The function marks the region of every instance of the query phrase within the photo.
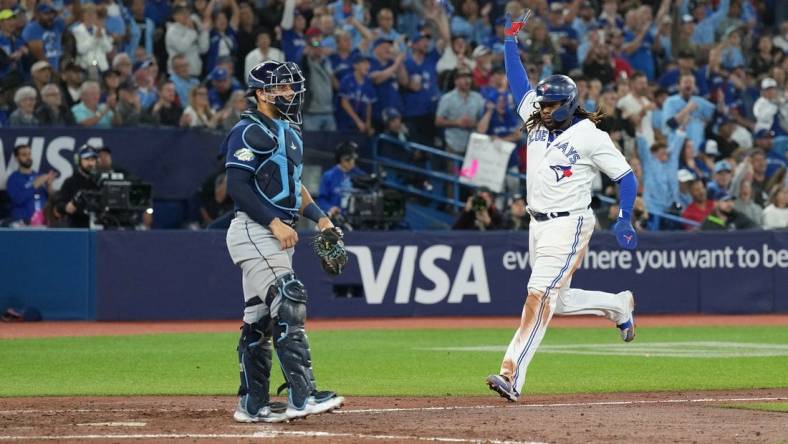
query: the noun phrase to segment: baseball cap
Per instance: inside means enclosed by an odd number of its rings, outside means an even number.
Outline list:
[[[510,205],[519,200],[525,200],[525,196],[523,194],[519,193],[513,193],[509,201],[509,205]]]
[[[95,148],[90,145],[86,144],[84,144],[79,148],[78,153],[79,158],[84,159],[89,158],[93,158],[97,157],[97,153]]]
[[[352,59],[351,63],[354,65],[365,61],[369,62],[370,60],[371,59],[367,56],[359,53],[355,55]]]
[[[472,58],[475,58],[490,54],[490,50],[487,46],[483,45],[479,45],[473,50],[472,54]]]
[[[112,153],[112,151],[109,146],[104,145],[104,146],[97,148],[94,149],[97,153],[102,152]]]
[[[229,76],[229,72],[225,68],[217,66],[213,69],[209,75],[209,79],[212,81],[221,81],[227,79]]]
[[[382,38],[379,38],[374,41],[372,49],[374,50],[375,49],[382,44],[387,43],[392,44],[395,42],[394,41],[390,39],[385,37],[380,37]]]
[[[694,22],[694,19],[692,15],[688,14],[684,14],[682,17],[682,21],[683,23],[687,23]]]
[[[0,10],[0,21],[9,19],[15,17],[15,14],[13,10],[9,9],[2,9],[4,10]]]
[[[135,62],[133,66],[133,72],[135,72],[141,69],[147,68],[147,67],[151,66],[153,62],[149,59],[145,59],[147,60],[143,60]]]
[[[719,155],[718,144],[715,140],[710,139],[706,140],[702,146],[702,152],[707,155],[715,156]]]
[[[756,132],[754,136],[756,139],[769,137],[770,138],[775,136],[775,132],[767,129],[761,129]]]
[[[689,182],[695,180],[695,176],[690,170],[684,169],[683,168],[679,170],[678,169],[677,178],[680,183]]]
[[[735,197],[725,191],[721,191],[715,195],[716,199],[714,200],[721,201],[728,201],[735,200]]]
[[[553,2],[550,6],[550,11],[553,12],[561,12],[565,9],[565,5],[561,2]]]
[[[468,68],[464,67],[461,67],[454,70],[454,78],[458,78],[464,76],[472,77],[472,73]]]
[[[729,162],[724,160],[720,160],[722,161],[719,161],[715,164],[714,173],[720,173],[718,172],[728,171],[728,172],[732,171],[732,168]]]
[[[778,85],[776,80],[772,78],[768,77],[765,77],[761,82],[761,89],[763,89],[776,88]]]
[[[307,37],[311,37],[323,35],[320,29],[316,27],[310,27],[305,31],[304,35]]]
[[[382,117],[385,122],[387,122],[395,118],[401,117],[401,114],[396,108],[392,107],[386,107],[382,112]]]
[[[46,61],[44,60],[40,60],[42,61],[38,61],[32,65],[31,69],[31,73],[34,73],[42,69],[46,69],[47,68],[51,69],[51,65]]]
[[[426,34],[422,32],[418,32],[411,35],[410,40],[411,43],[415,43],[421,40],[422,39],[428,38],[430,37]]]
[[[55,13],[57,12],[55,8],[53,8],[50,4],[46,3],[39,3],[36,8],[36,12],[43,13]]]

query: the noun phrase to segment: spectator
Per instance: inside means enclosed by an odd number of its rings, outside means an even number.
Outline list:
[[[520,194],[514,194],[509,202],[509,209],[504,214],[502,224],[502,229],[515,231],[528,230],[530,221],[530,217],[527,211],[526,201],[524,196]]]
[[[112,70],[119,72],[119,81],[122,82],[132,77],[134,65],[129,55],[126,53],[121,52],[116,54],[113,59],[112,64]]]
[[[571,21],[571,25],[575,32],[575,36],[588,36],[592,31],[601,27],[598,23],[594,16],[594,8],[590,1],[586,0],[581,3],[577,16]]]
[[[435,120],[436,127],[445,128],[445,139],[447,152],[454,154],[465,154],[470,134],[476,127],[485,107],[485,101],[479,93],[471,90],[471,72],[466,70],[458,70],[454,76],[455,88],[442,96],[439,102]]]
[[[249,108],[249,100],[247,99],[245,91],[237,90],[232,93],[230,98],[222,111],[220,111],[221,119],[219,125],[222,130],[229,130],[240,120],[241,114]]]
[[[0,84],[0,88],[4,87],[9,89],[13,85],[17,85],[21,83],[24,76],[22,60],[29,52],[24,40],[17,35],[16,16],[14,12],[10,9],[0,9],[0,54],[4,54],[4,61],[0,66],[0,78],[4,79]]]
[[[324,55],[327,57],[335,52],[337,43],[334,34],[337,31],[333,16],[329,14],[318,15],[316,20],[317,28],[319,29],[321,38],[320,41],[320,46]]]
[[[755,130],[772,130],[778,135],[788,135],[788,102],[783,95],[781,98],[777,81],[772,78],[766,77],[761,82],[761,94],[754,104],[753,109],[753,113],[757,121],[755,126]]]
[[[34,63],[30,70],[31,74],[31,84],[39,93],[44,86],[52,81],[52,71],[51,67],[47,61],[44,60]]]
[[[68,218],[68,226],[71,228],[88,228],[90,224],[88,210],[84,196],[81,192],[88,191],[97,190],[99,185],[92,179],[97,167],[97,154],[94,148],[89,145],[83,145],[77,152],[78,163],[76,172],[71,176],[65,180],[58,194],[56,208],[59,213]]]
[[[174,57],[183,54],[188,62],[188,76],[199,76],[202,72],[203,64],[200,56],[208,51],[210,44],[208,32],[210,25],[206,19],[201,23],[191,17],[187,6],[179,5],[174,8],[173,16],[174,22],[167,24],[167,28],[165,36],[166,45],[166,49],[169,56],[169,64],[172,65]]]
[[[483,45],[479,45],[472,51],[472,58],[474,62],[474,67],[472,71],[473,85],[476,89],[482,88],[488,84],[492,73],[492,54],[489,48]]]
[[[121,84],[120,75],[118,71],[113,70],[109,70],[104,73],[103,78],[103,87],[100,102],[105,103],[109,96],[114,96],[117,100],[119,97],[119,89]]]
[[[587,77],[598,81],[605,85],[610,84],[614,81],[616,76],[615,67],[611,54],[611,48],[604,43],[594,45],[590,48],[587,56],[584,62],[582,72]]]
[[[758,227],[763,226],[763,208],[761,207],[753,201],[752,185],[750,181],[744,181],[740,183],[739,193],[734,204],[734,209],[748,218]]]
[[[190,104],[189,100],[191,90],[200,84],[199,80],[190,74],[191,71],[190,64],[186,56],[182,55],[177,55],[172,58],[171,64],[172,72],[170,76],[170,81],[172,81],[175,87],[181,106],[186,107]]]
[[[647,77],[651,81],[655,80],[656,71],[654,65],[654,56],[651,49],[654,45],[653,37],[650,32],[653,22],[648,7],[641,7],[636,9],[632,9],[626,13],[626,26],[624,36],[626,43],[623,48],[625,56],[635,70],[643,72]]]
[[[34,116],[34,112],[37,98],[37,93],[34,87],[27,86],[23,86],[16,91],[14,95],[14,102],[18,108],[10,115],[9,122],[10,126],[25,127],[34,127],[39,125],[38,119]]]
[[[718,199],[711,214],[708,215],[701,225],[701,230],[707,231],[718,230],[732,230],[758,228],[753,222],[743,214],[735,210],[734,205],[735,198],[727,193],[723,193]]]
[[[231,211],[232,211],[235,205],[231,198],[227,192],[227,178],[225,173],[221,172],[212,180],[210,184],[205,183],[201,189],[200,196],[201,205],[200,209],[201,219],[201,225],[205,228],[209,226],[212,222]]]
[[[712,212],[715,206],[714,201],[707,198],[707,193],[706,188],[701,180],[696,180],[690,184],[690,194],[692,198],[692,203],[683,211],[681,216],[686,219],[701,223],[705,220],[708,215]],[[692,225],[687,225],[685,229],[692,229]]]
[[[322,47],[320,30],[316,28],[309,28],[306,33],[307,37],[307,45],[304,51],[304,58],[300,64],[308,87],[305,94],[303,107],[304,113],[303,129],[307,131],[335,131],[337,127],[333,112],[334,112],[333,77],[331,70],[331,65]]]
[[[438,85],[437,65],[440,55],[436,49],[429,50],[430,40],[426,34],[418,33],[410,40],[411,52],[405,63],[405,68],[408,75],[408,81],[404,88],[403,96],[404,118],[408,127],[412,132],[412,140],[418,143],[434,147],[436,132],[434,116],[440,96]]]
[[[140,95],[138,93],[138,89],[134,83],[130,81],[126,81],[120,86],[118,103],[116,107],[116,117],[113,122],[114,126],[134,127],[139,125],[143,120],[147,120],[147,110],[142,107]]]
[[[577,56],[578,44],[578,35],[570,23],[574,14],[569,10],[568,5],[560,2],[555,2],[550,5],[550,12],[548,20],[548,26],[549,34],[553,42],[557,44],[558,51],[562,68],[564,72],[568,72],[578,67],[578,60]]]
[[[495,138],[499,138],[511,142],[518,143],[522,137],[521,130],[521,122],[518,116],[513,112],[514,104],[509,101],[510,98],[508,94],[500,94],[496,93],[489,96],[485,104],[485,110],[476,127],[476,132],[489,135]]]
[[[374,131],[372,127],[372,104],[377,101],[377,95],[374,87],[367,75],[369,70],[370,63],[368,57],[358,54],[353,61],[353,73],[343,79],[339,89],[340,106],[336,112],[336,120],[338,129],[342,131],[356,131],[371,135]]]
[[[761,149],[754,149],[750,155],[749,160],[751,166],[752,172],[753,201],[761,207],[765,207],[769,197],[767,185],[769,178],[766,174],[767,170],[767,162],[766,153]]]
[[[710,200],[718,200],[718,196],[724,195],[729,193],[732,179],[732,166],[728,161],[722,160],[715,164],[713,180],[707,185],[707,192]]]
[[[719,9],[711,14],[707,14],[706,10],[707,6],[705,2],[698,1],[690,11],[696,24],[693,31],[692,41],[703,49],[709,49],[715,42],[715,30],[728,13],[730,4],[730,0],[722,0],[719,4]]]
[[[130,6],[129,35],[128,40],[123,47],[123,51],[136,59],[136,52],[137,48],[143,48],[146,58],[154,57],[154,37],[157,31],[155,23],[152,19],[145,17],[145,0],[131,0]],[[130,60],[131,65],[135,60]]]
[[[679,157],[686,135],[680,131],[671,142],[669,146],[661,142],[649,145],[643,140],[637,140],[638,154],[643,166],[644,184],[643,198],[646,209],[651,213],[663,213],[669,210],[675,202],[679,202],[677,177],[679,164]]]
[[[788,52],[788,20],[784,20],[779,26],[779,34],[773,37],[772,41],[774,45],[785,53]]]
[[[231,96],[236,89],[233,88],[231,75],[226,69],[220,66],[216,66],[208,77],[210,84],[208,91],[209,102],[213,111],[216,112],[224,107],[228,102]]]
[[[551,39],[546,26],[542,20],[535,19],[533,25],[529,24],[531,41],[525,51],[527,60],[531,60],[538,65],[541,64],[542,77],[546,77],[554,73],[564,72],[563,69],[558,49]]]
[[[69,108],[63,103],[60,89],[55,84],[47,84],[41,90],[41,102],[36,109],[35,116],[41,126],[71,126],[76,124],[74,117]]]
[[[609,44],[611,48],[611,53],[614,70],[614,80],[629,78],[634,73],[634,69],[628,60],[625,51],[624,53],[625,39],[624,32],[620,29],[612,29],[610,31],[611,35]]]
[[[717,142],[712,139],[707,140],[704,144],[699,154],[696,157],[694,147],[691,140],[685,138],[681,150],[679,161],[679,168],[688,170],[695,177],[704,180],[708,179],[711,175],[714,168],[714,160],[719,154],[717,146]]]
[[[153,21],[157,27],[162,27],[166,24],[168,19],[172,16],[172,3],[167,0],[145,0],[145,5],[144,10],[145,16]]]
[[[480,187],[475,193],[467,198],[463,211],[455,222],[452,227],[453,230],[474,230],[481,231],[496,230],[501,228],[503,224],[503,220],[500,213],[495,206],[492,192],[487,187]]]
[[[86,81],[82,86],[80,90],[80,102],[71,108],[72,113],[77,124],[84,127],[99,128],[110,128],[115,115],[114,110],[117,102],[113,96],[108,97],[107,104],[99,104],[100,92],[100,87],[98,83],[94,81]]]
[[[306,28],[306,19],[300,12],[295,9],[296,0],[285,0],[285,4],[281,23],[282,35],[281,40],[282,48],[286,60],[296,62],[301,61],[306,43],[303,32]]]
[[[376,23],[379,26],[372,31],[375,39],[382,38],[393,41],[397,45],[399,46],[401,51],[405,51],[403,36],[394,29],[394,15],[391,9],[385,8],[378,10]]]
[[[602,11],[599,16],[598,21],[606,28],[611,28],[620,29],[624,27],[624,21],[618,11],[618,0],[604,0],[602,3]]]
[[[741,46],[741,37],[739,32],[734,26],[726,30],[722,38],[720,59],[721,65],[724,68],[730,70],[738,66],[744,66],[745,61]]]
[[[699,95],[704,96],[708,93],[708,89],[706,79],[706,74],[702,71],[696,69],[695,54],[686,50],[682,50],[677,55],[677,67],[669,70],[662,75],[659,80],[659,86],[667,90],[670,95],[677,94],[680,77],[684,75],[693,75],[695,78],[695,82]]]
[[[451,31],[452,35],[461,36],[468,40],[477,44],[481,44],[489,39],[491,28],[489,18],[489,13],[491,9],[491,4],[487,3],[480,11],[478,2],[475,0],[462,0],[460,4],[460,14],[454,15],[451,21]]]
[[[178,102],[174,82],[168,81],[162,84],[159,89],[158,101],[154,105],[151,110],[153,121],[157,124],[163,126],[176,127],[181,125],[181,118],[183,114],[183,109]]]
[[[23,42],[26,42],[33,60],[46,60],[54,67],[60,67],[60,60],[63,54],[61,40],[66,28],[65,21],[59,17],[54,7],[47,3],[39,3],[35,9],[35,19],[27,24],[24,29],[22,35]]]
[[[43,209],[46,203],[47,197],[51,194],[53,181],[58,177],[55,171],[51,171],[47,174],[40,174],[32,169],[33,163],[31,147],[24,144],[15,146],[13,152],[19,166],[17,170],[8,176],[6,188],[11,204],[11,220],[33,225],[40,225],[44,224],[43,215]]]
[[[766,76],[771,68],[779,65],[784,55],[784,51],[774,46],[770,35],[764,34],[757,39],[757,45],[754,49],[756,53],[751,57],[749,66],[752,71],[752,74],[756,77]]]
[[[337,50],[329,56],[329,62],[331,67],[332,77],[332,82],[334,90],[338,90],[342,80],[347,75],[352,73],[352,61],[359,52],[359,49],[353,47],[352,38],[348,32],[339,29],[336,33]]]
[[[324,172],[321,178],[319,189],[319,194],[316,200],[317,205],[330,217],[333,218],[339,215],[346,210],[348,200],[353,188],[351,178],[365,175],[366,173],[356,166],[357,152],[357,145],[353,142],[342,142],[336,147],[334,155],[336,165],[330,169]]]
[[[459,68],[471,70],[475,67],[473,61],[469,56],[470,50],[465,39],[460,36],[451,36],[451,44],[446,46],[436,66],[437,71],[439,75],[449,74]],[[446,82],[439,82],[442,85]]]
[[[134,77],[133,82],[137,88],[137,94],[140,100],[140,104],[143,110],[149,110],[155,103],[158,100],[155,82],[158,69],[153,59],[136,62],[134,66]]]
[[[678,170],[677,177],[679,185],[678,190],[678,203],[681,208],[685,208],[692,202],[692,198],[690,192],[691,183],[698,178],[689,170],[684,168]]]
[[[382,38],[376,40],[373,44],[373,55],[370,60],[370,67],[368,75],[376,89],[377,100],[373,104],[373,122],[379,123],[382,119],[381,113],[383,109],[391,107],[395,108],[402,114],[403,105],[399,87],[408,83],[408,75],[404,65],[406,54],[394,49],[393,41]]]
[[[351,0],[338,0],[328,5],[328,10],[333,17],[333,22],[336,23],[344,24],[343,29],[351,34],[355,46],[358,46],[361,40],[361,31],[352,24],[355,23],[360,23],[365,21],[366,9],[363,2],[356,3]]]
[[[281,50],[271,47],[271,36],[266,32],[262,31],[257,34],[256,41],[257,47],[248,52],[248,53],[245,57],[243,74],[245,76],[257,65],[263,61],[268,60],[272,60],[282,62],[286,60]]]
[[[654,131],[652,124],[652,112],[655,108],[654,104],[648,97],[648,80],[646,75],[641,72],[635,72],[631,78],[629,84],[630,86],[628,94],[617,101],[617,108],[621,109],[623,118],[629,119],[635,129],[636,136],[641,138],[646,142],[647,146],[653,145],[655,140]]]
[[[764,151],[766,155],[766,177],[770,179],[774,177],[777,172],[782,168],[788,167],[788,162],[786,161],[785,152],[781,152],[774,147],[774,139],[775,133],[772,131],[762,129],[755,132],[755,147]]]
[[[182,127],[197,128],[205,128],[212,129],[217,126],[219,118],[218,114],[215,114],[211,108],[208,98],[208,92],[205,87],[200,85],[193,88],[189,95],[189,101],[190,105],[185,109],[180,123]]]
[[[695,76],[687,74],[683,74],[680,79],[679,93],[668,98],[663,108],[663,117],[664,121],[662,126],[668,130],[668,139],[672,138],[678,126],[684,126],[688,138],[692,140],[694,147],[700,147],[705,137],[705,126],[712,119],[715,109],[715,105],[705,99],[694,94],[695,90]]]
[[[99,20],[98,15],[97,8],[94,4],[88,3],[81,6],[81,13],[82,21],[71,29],[76,41],[77,54],[76,63],[89,72],[92,70],[99,70],[94,75],[105,71],[109,69],[109,63],[107,59],[107,55],[113,48],[113,43],[112,39],[107,32],[104,26],[104,20]]]
[[[780,184],[772,189],[769,199],[769,205],[763,210],[763,228],[768,229],[779,229],[788,228],[788,189],[785,184]]]
[[[238,42],[236,32],[239,22],[239,8],[236,0],[227,0],[221,4],[224,5],[229,4],[231,11],[231,16],[229,21],[225,10],[207,11],[212,17],[213,27],[210,32],[210,45],[206,56],[206,63],[205,72],[211,72],[216,66],[218,57],[228,56],[234,59],[237,58],[238,50]],[[209,9],[213,3],[213,0],[209,6]]]

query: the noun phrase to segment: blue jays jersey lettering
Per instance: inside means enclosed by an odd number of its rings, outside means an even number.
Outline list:
[[[225,140],[222,150],[226,152],[226,167],[242,168],[254,173],[254,188],[259,198],[268,206],[275,210],[282,219],[290,220],[296,218],[301,202],[301,181],[303,150],[303,143],[299,129],[282,120],[273,120],[255,111],[247,111],[242,115],[242,119],[234,126]]]

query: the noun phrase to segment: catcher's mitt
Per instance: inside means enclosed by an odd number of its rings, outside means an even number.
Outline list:
[[[329,274],[334,275],[339,275],[343,270],[348,260],[347,252],[346,252],[343,239],[343,232],[338,226],[321,230],[312,240],[312,247],[314,252],[320,259],[323,270]]]

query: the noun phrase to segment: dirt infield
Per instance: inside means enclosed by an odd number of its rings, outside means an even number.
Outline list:
[[[355,443],[436,441],[441,442],[556,442],[560,443],[653,442],[779,442],[788,440],[788,414],[731,409],[722,406],[735,402],[788,400],[788,388],[728,392],[589,394],[529,397],[521,404],[512,404],[495,397],[431,398],[349,398],[343,410],[282,424],[236,424],[231,419],[235,397],[60,398],[3,399],[0,411],[0,440],[92,442],[251,442],[275,439],[279,442]]]
[[[232,321],[174,321],[152,322],[93,322],[75,321],[24,323],[0,323],[0,339],[32,337],[83,336],[140,334],[206,332],[237,332],[241,321]],[[308,319],[307,330],[366,329],[462,328],[516,328],[519,323],[519,317],[488,317],[466,318],[438,317],[421,317],[415,318],[314,319]],[[641,327],[763,325],[781,325],[788,326],[788,314],[777,315],[637,315],[637,324]],[[600,317],[586,316],[554,317],[549,328],[592,327],[609,327],[610,323]]]
[[[788,442],[788,414],[734,409],[726,407],[735,403],[788,401],[788,388],[775,389],[695,392],[632,393],[525,396],[518,405],[493,396],[401,398],[351,397],[340,411],[283,424],[236,424],[231,417],[236,401],[235,397],[134,397],[0,398],[0,441],[49,442],[258,442],[262,441],[334,443],[409,442],[556,442],[560,443],[661,442],[725,443],[730,442]],[[0,324],[0,339],[37,337],[192,332],[237,332],[238,321],[205,322],[110,323],[106,322],[51,322],[24,324]],[[413,328],[470,328],[516,326],[517,318],[409,318],[405,319],[309,320],[308,329]],[[750,325],[788,325],[788,315],[758,316],[639,316],[639,326]],[[599,318],[555,318],[550,327],[605,327],[610,325]]]

